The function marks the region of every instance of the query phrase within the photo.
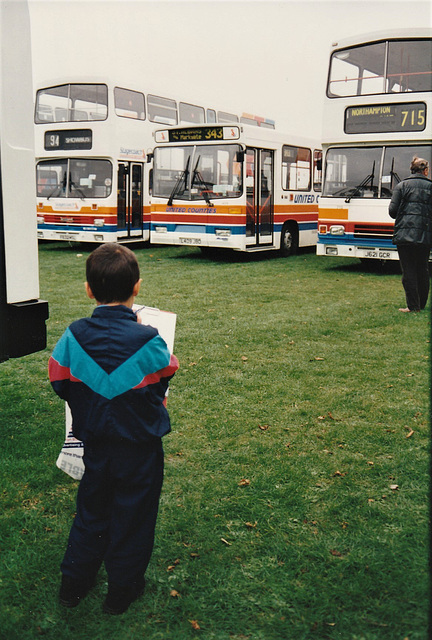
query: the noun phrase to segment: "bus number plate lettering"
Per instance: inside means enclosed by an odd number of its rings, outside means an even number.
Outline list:
[[[198,245],[202,244],[201,243],[201,239],[199,238],[190,238],[180,237],[179,239],[181,244]]]
[[[390,258],[392,252],[388,251],[367,250],[365,250],[363,256],[366,258],[373,258],[386,259]]]

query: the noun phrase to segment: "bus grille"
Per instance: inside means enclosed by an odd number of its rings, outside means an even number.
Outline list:
[[[381,237],[384,238],[392,238],[394,229],[394,224],[385,224],[381,225],[371,224],[355,224],[354,227],[354,237],[359,238]]]

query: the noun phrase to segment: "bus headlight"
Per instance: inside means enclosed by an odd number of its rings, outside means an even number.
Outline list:
[[[327,246],[325,250],[327,256],[328,255],[338,255],[338,249],[337,247],[333,247]]]
[[[231,235],[231,230],[227,229],[216,229],[215,232],[216,237],[225,238],[229,238]]]
[[[105,223],[105,220],[100,218],[101,219],[96,219],[95,217],[94,221],[94,225],[97,227],[103,227]]]
[[[167,227],[165,226],[155,226],[155,227],[154,231],[158,233],[167,233]]]
[[[344,235],[345,231],[345,227],[342,225],[331,225],[329,231],[331,235],[340,235],[338,236]]]

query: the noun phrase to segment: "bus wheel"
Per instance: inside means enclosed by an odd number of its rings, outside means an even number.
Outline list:
[[[280,252],[283,257],[288,257],[295,254],[297,252],[299,241],[298,234],[298,230],[297,226],[293,223],[285,223],[282,228],[281,237]]]

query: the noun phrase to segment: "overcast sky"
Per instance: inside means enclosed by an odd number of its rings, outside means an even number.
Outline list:
[[[432,0],[263,0],[208,0],[29,0],[32,30],[33,72],[35,83],[46,83],[70,76],[110,75],[117,84],[135,83],[145,92],[156,92],[228,111],[249,112],[275,119],[279,129],[320,137],[322,118],[321,112],[326,80],[328,55],[332,42],[354,35],[399,28],[432,26]]]

